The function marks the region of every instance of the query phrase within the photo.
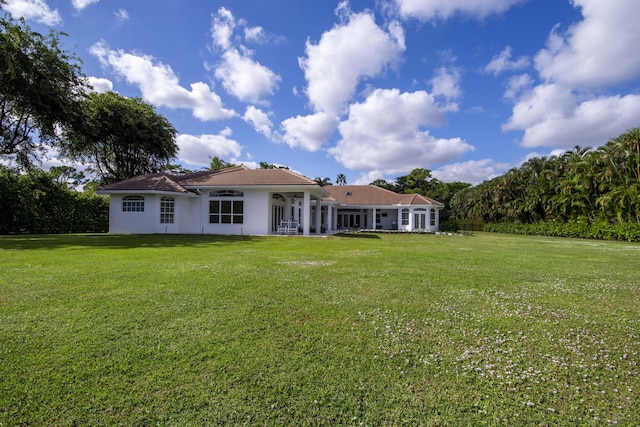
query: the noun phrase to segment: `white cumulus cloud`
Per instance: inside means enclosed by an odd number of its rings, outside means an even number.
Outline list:
[[[474,17],[480,19],[492,14],[501,13],[507,10],[515,4],[523,2],[525,0],[394,0],[402,17],[407,18],[414,18],[422,21],[445,20],[457,14],[461,14]]]
[[[92,77],[88,77],[87,80],[89,84],[93,89],[94,92],[101,93],[111,91],[113,90],[113,84],[110,80],[103,78]]]
[[[521,70],[530,66],[531,65],[531,61],[529,57],[525,56],[520,57],[512,61],[512,50],[510,46],[506,46],[499,54],[495,55],[489,63],[485,66],[484,70],[489,73],[496,75],[500,74],[506,71],[514,71]]]
[[[227,92],[233,95],[240,100],[246,102],[257,102],[262,98],[268,95],[273,95],[276,90],[280,77],[268,68],[251,59],[250,57],[240,54],[236,49],[229,49],[223,55],[223,60],[218,66],[215,71],[215,77],[221,80],[223,85]]]
[[[272,134],[272,130],[273,124],[269,118],[269,114],[266,113],[260,109],[250,104],[247,108],[245,113],[243,117],[244,120],[252,125],[256,131],[264,135],[271,140]]]
[[[141,91],[144,100],[156,106],[164,106],[170,108],[182,108],[191,110],[194,117],[204,121],[225,119],[238,115],[234,111],[224,108],[221,98],[206,83],[200,82],[192,83],[189,90],[181,86],[177,77],[170,66],[157,62],[152,56],[125,52],[121,50],[111,50],[101,41],[92,46],[91,53],[97,57],[103,65],[111,67],[116,74],[125,78],[128,83],[138,86]]]
[[[395,21],[390,24],[386,31],[376,25],[373,15],[368,12],[354,13],[339,7],[339,11],[345,21],[323,34],[317,44],[307,41],[305,58],[299,58],[299,64],[304,71],[307,82],[306,93],[315,111],[327,113],[332,116],[340,116],[343,112],[346,103],[353,95],[359,82],[363,79],[377,76],[387,68],[395,65],[401,58],[401,54],[405,50],[404,33],[399,24]]]
[[[234,31],[240,26],[244,26],[244,21],[238,22],[229,10],[222,6],[213,18],[211,32],[214,45],[222,52],[220,61],[215,67],[214,76],[220,80],[226,91],[241,101],[255,103],[266,97],[274,94],[278,88],[280,77],[270,69],[252,58],[253,52],[241,43],[241,37],[234,37]],[[244,27],[244,39],[255,43],[266,41],[265,31],[260,27]]]
[[[535,65],[544,80],[579,87],[600,87],[630,80],[640,76],[640,56],[637,52],[640,41],[640,32],[637,27],[640,20],[640,9],[636,0],[573,0],[573,5],[580,8],[584,19],[573,25],[565,33],[555,28],[549,37],[547,47],[539,52],[535,58]]]
[[[318,151],[323,145],[334,131],[338,123],[337,119],[323,112],[305,116],[297,116],[284,120],[281,124],[284,133],[282,137],[283,141],[292,148],[299,147],[311,152]]]
[[[57,9],[52,10],[44,0],[6,0],[3,9],[10,13],[14,18],[18,18],[22,17],[26,20],[30,20],[47,25],[56,25],[62,22],[62,19]]]
[[[482,182],[496,177],[502,174],[512,166],[506,163],[495,162],[491,159],[483,159],[481,160],[472,160],[464,162],[451,163],[438,168],[432,171],[432,176],[443,182],[450,182],[457,181],[470,183],[476,185]]]
[[[388,90],[377,89],[364,102],[351,105],[348,118],[338,126],[342,139],[329,151],[339,163],[350,169],[364,171],[378,170],[388,174],[405,172],[420,167],[451,161],[474,148],[459,138],[444,139],[432,136],[424,127],[443,124],[444,118],[435,101],[433,96],[423,91],[402,94],[398,89]]]
[[[504,97],[513,99],[514,103],[511,117],[503,125],[503,130],[518,130],[524,132],[520,144],[526,147],[541,147],[570,148],[576,145],[587,146],[599,146],[630,128],[637,126],[640,115],[640,97],[637,93],[620,91],[619,86],[640,76],[640,58],[637,54],[637,47],[640,43],[640,33],[636,28],[640,18],[640,10],[634,0],[574,0],[573,5],[582,11],[582,19],[564,31],[554,28],[549,37],[545,48],[539,51],[535,57],[535,67],[542,82],[533,87],[533,79],[523,77],[511,81]]]
[[[100,0],[72,0],[72,4],[75,9],[77,10],[81,10],[92,4],[96,3]]]
[[[230,138],[231,133],[229,129],[226,129],[218,135],[207,134],[198,136],[186,134],[181,134],[177,136],[176,141],[179,148],[178,158],[188,164],[198,166],[208,166],[210,163],[210,157],[228,158],[232,156],[238,157],[242,150],[242,146],[236,141]]]

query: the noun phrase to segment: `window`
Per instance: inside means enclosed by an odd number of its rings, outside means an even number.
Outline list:
[[[430,224],[431,226],[435,226],[436,224],[436,211],[435,209],[431,209],[430,214]]]
[[[242,197],[244,196],[243,192],[239,191],[229,190],[217,190],[219,191],[214,191],[210,192],[210,197]]]
[[[175,199],[172,197],[162,197],[160,205],[160,224],[173,224],[174,222]]]
[[[144,197],[140,196],[125,196],[122,200],[122,212],[144,212]]]
[[[408,208],[404,208],[401,212],[401,224],[404,225],[409,225],[409,210]]]
[[[210,198],[218,198],[221,200],[210,200],[209,211],[209,223],[214,224],[243,224],[243,217],[244,201],[235,199],[244,196],[243,192],[230,190],[210,191]]]
[[[243,201],[219,200],[214,200],[210,202],[210,218],[209,222],[213,224],[243,224]]]

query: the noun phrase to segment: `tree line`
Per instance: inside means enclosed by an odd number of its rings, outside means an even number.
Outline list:
[[[102,232],[107,230],[108,200],[92,191],[99,186],[142,174],[163,171],[177,154],[176,131],[167,120],[139,98],[127,98],[114,92],[93,93],[77,56],[61,48],[65,34],[51,30],[46,36],[32,30],[23,19],[16,20],[5,14],[0,21],[0,233],[22,233]],[[39,167],[51,156],[82,163],[93,178],[89,181],[83,174],[70,167],[55,167],[46,172]],[[82,185],[87,191],[79,192],[74,189]]]
[[[584,230],[593,230],[595,224],[608,230],[607,224],[640,224],[640,128],[633,128],[595,149],[577,146],[561,155],[536,157],[498,177],[459,191],[451,200],[452,217],[462,223],[479,223],[492,224],[488,229],[499,231],[516,230],[512,225],[542,224],[554,224],[552,233],[546,233],[539,227],[541,234],[573,235],[579,227],[574,224],[585,224]],[[571,231],[564,232],[558,229],[558,224],[570,224]],[[585,231],[583,237],[592,237],[599,231]],[[493,224],[510,224],[510,227],[495,227]],[[533,233],[534,227],[520,227]]]

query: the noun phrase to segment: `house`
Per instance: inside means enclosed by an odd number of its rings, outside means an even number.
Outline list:
[[[243,165],[215,171],[204,171],[180,176],[163,173],[140,176],[101,187],[97,193],[110,196],[109,232],[120,234],[250,234],[257,235],[278,234],[280,223],[291,220],[299,224],[299,231],[304,235],[336,232],[345,229],[391,229],[407,231],[437,231],[439,222],[439,210],[443,208],[442,203],[420,195],[395,193],[372,185],[319,186],[315,181],[287,169],[249,169]]]

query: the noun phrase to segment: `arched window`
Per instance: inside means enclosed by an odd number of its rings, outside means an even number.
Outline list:
[[[212,191],[210,193],[210,197],[242,197],[244,196],[243,192],[239,191],[232,190],[228,190],[224,189],[226,190],[222,190]]]
[[[160,224],[173,224],[174,222],[175,198],[163,196],[161,199],[160,208]]]
[[[144,212],[144,197],[140,196],[125,196],[122,200],[122,212]]]

